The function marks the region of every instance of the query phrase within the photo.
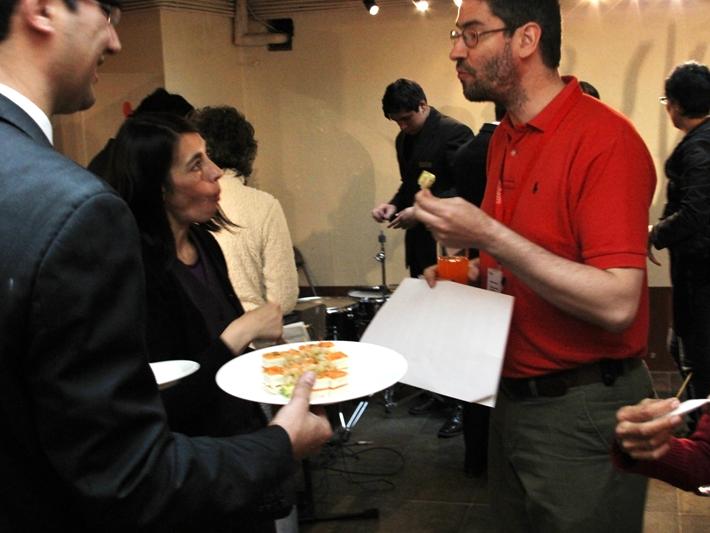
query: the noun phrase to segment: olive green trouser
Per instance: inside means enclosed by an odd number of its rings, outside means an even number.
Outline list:
[[[607,387],[602,382],[570,388],[564,396],[517,399],[500,390],[492,413],[489,440],[489,485],[492,509],[500,531],[514,533],[555,533],[616,532],[633,533],[642,532],[647,480],[640,476],[622,473],[613,466],[609,453],[616,423],[615,412],[622,406],[636,403],[652,394],[652,387],[646,366],[641,365],[617,377],[613,385]]]

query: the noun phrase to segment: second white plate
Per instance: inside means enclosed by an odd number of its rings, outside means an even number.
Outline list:
[[[150,363],[150,367],[154,374],[155,378],[160,390],[163,390],[175,384],[182,379],[192,374],[198,370],[200,366],[197,362],[189,360],[169,360]]]

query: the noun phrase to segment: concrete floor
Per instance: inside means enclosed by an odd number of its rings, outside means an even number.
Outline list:
[[[398,405],[388,414],[381,403],[370,405],[345,445],[331,446],[311,462],[315,516],[357,512],[372,508],[379,509],[379,519],[344,520],[301,523],[301,533],[400,533],[476,533],[493,532],[495,523],[488,504],[485,478],[467,478],[463,471],[464,446],[462,436],[441,440],[435,435],[446,417],[444,412],[417,418],[407,414],[411,400]],[[710,532],[710,499],[689,494],[657,481],[652,481],[646,506],[645,533],[691,533]],[[354,407],[349,406],[344,410],[346,421]]]

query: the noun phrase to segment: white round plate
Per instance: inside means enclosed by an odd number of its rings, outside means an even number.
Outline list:
[[[332,341],[337,349],[349,356],[348,384],[325,394],[321,394],[311,400],[311,404],[331,404],[367,396],[385,389],[400,380],[406,373],[407,363],[403,356],[388,348],[372,344],[347,341]],[[266,404],[282,405],[288,403],[288,398],[268,391],[264,388],[262,370],[262,354],[276,351],[285,351],[315,342],[293,343],[260,349],[240,356],[225,364],[216,374],[216,380],[219,387],[229,394],[245,399]]]
[[[169,360],[164,361],[149,363],[159,387],[162,390],[175,384],[182,379],[192,374],[198,370],[200,366],[197,362],[189,360]]]

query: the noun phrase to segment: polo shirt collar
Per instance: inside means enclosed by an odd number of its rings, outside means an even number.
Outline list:
[[[507,115],[501,123],[504,129],[511,137],[515,132],[520,133],[533,129],[542,132],[554,129],[561,121],[583,94],[576,78],[572,76],[563,76],[562,80],[566,85],[545,108],[532,119],[526,123],[516,127]]]

